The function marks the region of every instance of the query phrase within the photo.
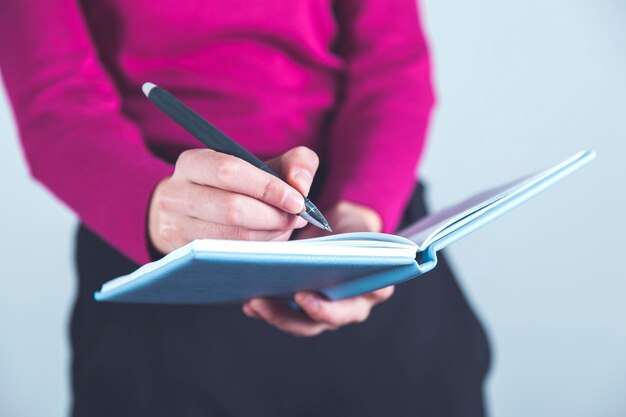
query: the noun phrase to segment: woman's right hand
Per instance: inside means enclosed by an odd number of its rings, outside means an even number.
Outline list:
[[[167,253],[196,239],[207,238],[241,240],[288,240],[294,229],[303,227],[308,223],[296,214],[304,209],[303,195],[307,195],[318,164],[317,155],[307,147],[297,147],[266,163],[286,181],[285,182],[238,158],[206,149],[187,150],[178,157],[173,175],[161,181],[154,190],[149,209],[148,230],[150,241],[159,252]]]

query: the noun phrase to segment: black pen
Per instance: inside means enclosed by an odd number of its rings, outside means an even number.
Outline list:
[[[176,122],[207,147],[216,151],[237,157],[272,175],[281,178],[262,161],[210,123],[165,90],[152,83],[147,82],[142,85],[142,90],[146,97],[168,116]],[[310,223],[322,229],[333,232],[327,221],[319,210],[308,198],[304,197],[305,208],[299,215]]]

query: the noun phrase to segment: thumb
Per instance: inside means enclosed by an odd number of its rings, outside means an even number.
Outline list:
[[[301,193],[302,195],[307,196],[310,190],[314,176],[319,165],[319,159],[316,153],[307,147],[299,146],[288,151],[278,157],[267,162],[268,166],[276,172],[289,184]]]

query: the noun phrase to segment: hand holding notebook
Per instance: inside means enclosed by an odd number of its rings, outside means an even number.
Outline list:
[[[316,290],[330,299],[347,298],[415,278],[433,269],[437,263],[437,252],[509,211],[588,163],[596,154],[592,151],[582,152],[544,171],[476,195],[454,206],[429,216],[401,231],[397,236],[379,233],[348,233],[319,238],[284,242],[256,242],[217,240],[197,240],[176,250],[158,261],[147,264],[131,274],[106,282],[94,297],[100,301],[200,304],[241,301],[252,297],[263,296],[291,297],[297,291]]]

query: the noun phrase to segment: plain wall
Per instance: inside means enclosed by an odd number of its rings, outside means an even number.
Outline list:
[[[423,7],[436,64],[438,106],[422,171],[432,208],[440,208],[474,192],[557,162],[582,149],[595,148],[599,155],[592,164],[504,218],[453,246],[449,252],[461,283],[490,335],[493,357],[486,393],[490,413],[499,416],[557,415],[580,416],[620,416],[626,414],[626,275],[620,265],[626,233],[626,200],[623,183],[626,178],[626,4],[622,0],[474,1],[425,0]],[[75,217],[28,176],[4,94],[0,93],[0,359],[0,416],[66,416],[69,403],[68,319],[75,288],[72,257]]]
[[[431,204],[438,209],[464,195],[549,165],[585,148],[597,149],[597,160],[514,212],[454,245],[450,251],[464,288],[487,327],[493,348],[492,368],[487,391],[491,411],[497,416],[625,416],[626,408],[626,273],[620,265],[625,249],[626,217],[626,2],[622,0],[540,0],[512,1],[482,0],[470,2],[427,0],[425,4],[426,19],[434,46],[439,102],[423,172],[430,186]]]

